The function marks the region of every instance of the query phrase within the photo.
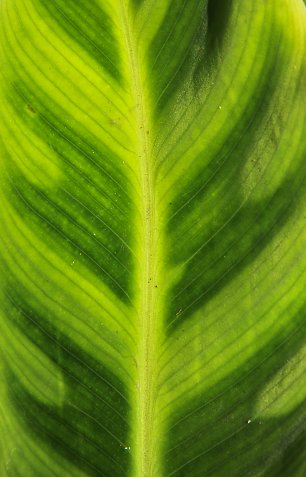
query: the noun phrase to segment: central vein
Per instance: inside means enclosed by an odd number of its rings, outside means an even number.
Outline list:
[[[135,421],[136,430],[134,456],[135,461],[134,468],[134,475],[138,477],[152,477],[156,470],[154,454],[156,447],[156,442],[154,422],[154,406],[156,394],[155,380],[156,360],[156,342],[157,338],[156,317],[157,267],[157,241],[156,218],[152,168],[150,153],[150,129],[143,85],[143,79],[138,56],[138,51],[128,14],[128,8],[123,0],[121,2],[123,24],[129,60],[130,72],[132,79],[132,87],[135,101],[136,125],[138,140],[138,157],[139,161],[142,192],[142,246],[140,265],[141,269],[140,278],[140,298],[138,306],[140,327],[139,347],[137,363],[139,376],[137,409],[135,415]]]

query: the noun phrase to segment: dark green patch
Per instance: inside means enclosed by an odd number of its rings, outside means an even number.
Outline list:
[[[155,109],[156,115],[160,114],[177,90],[191,74],[197,62],[201,62],[203,58],[205,32],[207,27],[206,4],[207,0],[191,0],[184,0],[180,2],[173,0],[170,4],[164,19],[156,33],[150,47],[148,59],[148,66],[150,73],[151,85],[156,97]],[[159,74],[162,70],[163,74]]]
[[[35,346],[39,347],[62,372],[64,393],[62,404],[58,406],[45,404],[27,390],[15,375],[8,362],[6,362],[7,383],[11,403],[14,407],[16,416],[30,434],[47,450],[51,448],[91,476],[120,477],[128,474],[130,457],[126,449],[129,428],[128,424],[129,408],[126,389],[116,376],[102,364],[90,356],[54,327],[53,312],[29,297],[26,289],[20,282],[12,282],[8,279],[7,292],[4,308],[11,327],[16,326]]]
[[[198,51],[192,76],[195,93],[201,89],[204,80],[208,84],[213,83],[213,79],[218,69],[218,65],[222,57],[226,40],[227,29],[232,11],[232,0],[208,0],[206,16],[206,28],[199,31],[197,38],[196,48]]]
[[[85,125],[80,123],[42,90],[38,88],[34,91],[29,77],[26,82],[20,79],[17,71],[15,69],[15,81],[11,86],[8,96],[8,100],[16,113],[36,135],[49,145],[50,149],[54,150],[70,164],[80,171],[84,175],[93,175],[92,180],[98,175],[100,185],[102,181],[104,194],[109,195],[116,202],[116,195],[120,192],[124,198],[124,202],[131,203],[129,195],[133,189],[128,177],[124,174],[122,166],[122,159],[115,154],[101,139],[88,132]],[[32,111],[36,111],[34,116],[28,114],[28,107],[29,103]]]
[[[16,212],[32,230],[35,230],[37,236],[52,248],[67,262],[68,266],[74,266],[78,268],[80,264],[88,269],[112,289],[119,299],[128,302],[130,298],[128,293],[130,288],[129,273],[132,266],[130,252],[124,244],[113,232],[102,225],[94,214],[92,209],[86,209],[84,204],[76,201],[75,197],[68,195],[65,191],[57,190],[46,194],[38,187],[26,181],[23,177],[16,174],[10,174],[13,179],[10,183],[11,188],[7,190],[10,201]]]
[[[276,418],[263,418],[256,414],[256,405],[258,397],[271,377],[297,353],[302,345],[305,334],[305,305],[303,305],[297,315],[293,317],[291,323],[278,335],[273,337],[267,345],[260,347],[254,356],[221,381],[200,396],[191,400],[172,414],[169,420],[170,431],[166,435],[165,458],[165,475],[176,477],[223,477],[227,475],[234,477],[262,475],[273,462],[280,462],[289,452],[292,441],[299,443],[303,438],[304,423],[306,418],[306,405],[305,401],[290,413]],[[286,473],[274,474],[267,472],[266,477],[283,475],[290,476],[295,474]],[[281,469],[281,465],[276,464],[275,468]]]
[[[131,0],[131,2],[132,6],[136,9],[139,9],[143,4],[145,0]]]
[[[306,474],[306,432],[305,427],[297,436],[289,446],[281,453],[280,457],[277,462],[273,462],[272,466],[269,469],[264,475],[264,477],[304,477]]]
[[[170,216],[167,228],[169,240],[168,248],[171,252],[170,266],[185,263],[185,270],[180,280],[173,288],[167,319],[169,333],[198,309],[204,305],[227,284],[237,276],[250,262],[254,260],[285,224],[294,210],[298,200],[300,200],[306,172],[306,168],[298,157],[288,170],[287,176],[277,188],[263,199],[252,202],[244,197],[241,174],[264,124],[268,124],[271,119],[269,108],[273,100],[278,79],[275,57],[244,112],[242,121],[235,125],[235,130],[230,130],[222,145],[207,162],[208,151],[204,151],[194,161],[198,165],[196,173],[191,173],[180,193],[170,206],[169,211]],[[272,129],[268,144],[276,149],[278,141]],[[253,168],[261,168],[260,157],[253,164]],[[257,181],[260,188],[265,180],[264,176]],[[206,212],[209,219],[205,220]]]
[[[232,5],[231,1],[218,0],[217,2],[202,0],[200,2],[195,0],[178,2],[174,0],[170,4],[164,19],[154,38],[150,47],[148,66],[151,71],[151,84],[156,97],[155,110],[157,118],[179,89],[183,95],[185,83],[188,88],[192,83],[195,96],[203,83],[203,72],[211,82],[212,64],[221,54]]]
[[[186,267],[183,277],[173,289],[173,297],[169,307],[169,322],[168,331],[172,331],[198,309],[204,305],[243,270],[248,264],[252,262],[280,231],[290,217],[300,197],[302,185],[305,177],[296,176],[292,175],[280,185],[273,195],[253,205],[242,206],[233,217],[229,216],[228,221],[218,228],[216,234],[211,236],[203,246],[191,259]]]
[[[122,83],[123,79],[120,71],[121,61],[119,50],[114,32],[114,26],[111,19],[101,7],[101,4],[94,0],[89,1],[83,0],[76,2],[73,0],[54,0],[51,2],[48,0],[39,0],[39,2],[44,8],[44,12],[43,16],[46,17],[46,11],[52,17],[65,32],[103,67],[118,83]]]
[[[232,8],[233,0],[208,0],[207,11],[207,38],[209,43],[208,46],[208,51],[215,53],[215,49],[217,49],[221,47],[225,37],[226,31],[227,26]]]
[[[22,82],[12,89],[12,103],[27,127],[46,143],[57,157],[59,166],[63,177],[59,177],[59,182],[44,190],[27,179],[17,169],[13,160],[9,156],[6,164],[9,181],[7,185],[8,196],[17,213],[22,216],[28,225],[36,230],[39,237],[49,242],[51,248],[56,250],[71,265],[77,267],[79,263],[88,268],[103,281],[124,301],[128,302],[133,291],[131,278],[134,268],[134,262],[131,251],[134,208],[131,200],[132,192],[131,186],[119,166],[122,161],[95,138],[88,134],[83,127],[61,113],[60,108],[52,104],[50,99],[33,94]],[[29,166],[33,168],[37,162],[26,156],[21,144],[18,153]],[[30,103],[37,113],[33,117],[23,105],[29,103],[29,97]]]

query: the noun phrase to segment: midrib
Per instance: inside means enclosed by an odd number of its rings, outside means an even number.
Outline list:
[[[138,51],[131,26],[128,9],[125,0],[120,0],[121,4],[124,32],[128,53],[132,87],[136,106],[136,124],[138,139],[138,153],[142,190],[142,248],[140,262],[141,272],[140,276],[141,284],[141,294],[138,305],[140,324],[139,348],[137,363],[139,376],[138,387],[138,400],[135,415],[136,425],[134,442],[136,448],[131,450],[134,460],[133,477],[152,477],[154,473],[155,461],[153,450],[157,448],[153,422],[153,410],[155,399],[154,368],[157,333],[155,316],[156,312],[156,304],[154,295],[157,286],[156,265],[157,258],[156,219],[154,193],[152,178],[152,165],[150,155],[149,132],[150,134],[149,117],[146,108],[142,76],[138,56]]]

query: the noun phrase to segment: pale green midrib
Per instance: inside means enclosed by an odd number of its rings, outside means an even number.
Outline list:
[[[140,261],[140,295],[137,308],[140,322],[139,346],[137,360],[138,370],[138,391],[135,405],[134,420],[135,428],[133,441],[136,448],[131,450],[134,457],[133,470],[133,477],[152,477],[154,473],[154,463],[155,459],[153,453],[156,448],[156,441],[153,422],[154,418],[153,411],[156,395],[154,381],[154,369],[157,334],[156,325],[156,303],[154,299],[155,284],[157,283],[156,269],[157,255],[157,240],[155,200],[152,179],[153,175],[148,134],[150,130],[142,77],[136,44],[129,17],[128,7],[124,0],[120,0],[122,13],[123,25],[131,77],[131,85],[136,105],[136,124],[138,140],[138,156],[140,169],[142,206],[142,247]]]

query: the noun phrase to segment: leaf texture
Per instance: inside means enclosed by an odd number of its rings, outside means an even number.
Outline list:
[[[4,477],[237,477],[304,477],[306,470],[305,433],[306,411],[306,344],[305,340],[306,280],[305,183],[306,168],[305,53],[306,12],[303,0],[78,0],[0,0],[1,141],[0,274],[1,303],[0,474]]]

